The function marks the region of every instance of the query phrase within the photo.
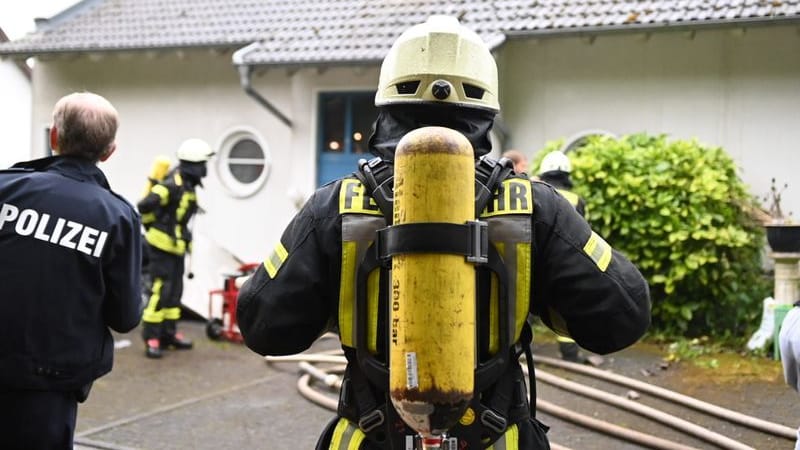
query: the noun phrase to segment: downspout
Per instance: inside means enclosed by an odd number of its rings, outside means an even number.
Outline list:
[[[245,93],[270,112],[289,128],[293,127],[292,121],[268,100],[253,88],[251,81],[252,77],[253,67],[243,62],[242,54],[250,49],[255,44],[251,44],[237,51],[233,55],[233,62],[236,66],[240,76],[240,83]]]

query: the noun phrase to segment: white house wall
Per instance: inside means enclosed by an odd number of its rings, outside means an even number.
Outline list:
[[[223,274],[235,272],[237,258],[246,262],[261,262],[268,256],[296,209],[295,200],[307,198],[315,189],[316,159],[317,94],[322,91],[369,90],[377,86],[377,67],[322,70],[310,68],[295,70],[280,69],[260,70],[253,75],[253,88],[293,121],[291,130],[243,91],[229,54],[206,51],[189,52],[141,53],[86,57],[60,57],[39,61],[34,75],[35,91],[34,108],[33,157],[44,155],[44,128],[49,125],[53,103],[65,93],[87,90],[106,96],[118,109],[120,116],[117,153],[100,166],[106,173],[113,188],[134,204],[139,199],[151,163],[158,154],[173,155],[180,142],[187,137],[199,137],[217,146],[231,130],[246,128],[256,133],[266,144],[272,160],[270,175],[263,188],[250,198],[236,198],[226,192],[213,166],[204,182],[205,187],[198,195],[200,204],[208,212],[197,217],[195,225],[195,250],[191,265],[196,277],[185,280],[184,303],[201,314],[207,314],[207,291],[222,287]]]
[[[795,176],[800,167],[794,155],[800,148],[800,35],[796,26],[774,26],[758,28],[641,34],[603,34],[595,38],[571,37],[508,41],[501,51],[501,98],[504,119],[511,130],[511,145],[533,155],[549,140],[567,138],[585,130],[602,129],[619,135],[639,132],[666,133],[673,139],[695,138],[708,145],[724,147],[742,169],[741,174],[754,195],[762,196],[768,192],[771,178],[790,183],[783,205],[800,220],[800,184]]]
[[[204,188],[198,193],[199,203],[208,212],[198,216],[195,226],[196,246],[192,269],[198,276],[186,283],[185,302],[201,313],[205,308],[208,288],[222,286],[221,272],[234,272],[236,262],[223,256],[228,252],[245,261],[261,262],[266,257],[295,208],[285,193],[293,181],[290,168],[296,155],[292,150],[292,133],[287,127],[245,94],[240,86],[238,74],[230,62],[230,54],[201,51],[178,53],[172,52],[153,55],[141,53],[121,56],[56,58],[39,62],[34,73],[35,86],[33,146],[35,157],[44,153],[43,128],[49,124],[53,104],[65,93],[87,90],[106,96],[120,113],[117,154],[101,165],[114,189],[134,204],[139,199],[153,159],[160,153],[172,157],[181,141],[190,137],[199,137],[217,146],[229,131],[244,127],[253,131],[263,139],[271,154],[272,162],[270,177],[259,193],[244,199],[230,196],[220,183],[214,159],[210,164]],[[290,77],[284,71],[265,74],[263,95],[289,115],[294,115]]]
[[[14,61],[8,59],[0,60],[0,96],[3,100],[0,109],[0,135],[2,139],[0,143],[0,168],[5,168],[16,162],[28,159],[30,145],[31,103],[31,83]]]

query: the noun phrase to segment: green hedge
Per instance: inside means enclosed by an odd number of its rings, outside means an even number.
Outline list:
[[[589,138],[584,146],[569,154],[572,163],[575,190],[587,200],[587,220],[613,246],[628,256],[638,266],[649,282],[653,301],[653,331],[669,337],[712,335],[719,338],[737,340],[746,336],[759,322],[761,300],[770,293],[771,282],[762,272],[761,256],[765,241],[763,229],[748,212],[757,207],[756,200],[739,178],[734,161],[720,148],[707,147],[695,141],[668,141],[666,137],[638,134],[616,139],[605,137]],[[538,162],[549,149],[558,148],[558,143],[550,143],[545,150],[537,153],[533,166],[538,168]]]

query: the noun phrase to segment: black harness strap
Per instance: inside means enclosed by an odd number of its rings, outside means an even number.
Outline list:
[[[486,222],[476,221],[469,221],[464,224],[442,223],[413,223],[394,225],[378,230],[376,238],[378,257],[385,265],[391,267],[391,256],[408,253],[443,253],[465,255],[468,262],[483,263],[488,262],[488,226]]]
[[[339,414],[357,423],[371,441],[382,442],[397,434],[398,420],[388,399],[389,381],[388,362],[381,361],[369,352],[367,338],[367,278],[373,270],[380,268],[382,281],[388,279],[392,256],[405,253],[422,252],[459,254],[497,275],[499,290],[499,351],[486,361],[479,364],[475,373],[475,392],[482,393],[472,400],[471,404],[482,427],[457,426],[460,435],[474,442],[493,442],[502,435],[510,424],[518,422],[530,412],[520,411],[519,404],[524,405],[524,394],[519,395],[520,387],[524,390],[524,383],[509,363],[519,360],[520,351],[511,343],[514,324],[510,323],[509,315],[508,276],[501,257],[494,246],[488,244],[488,224],[475,220],[465,224],[427,223],[393,225],[377,231],[375,241],[368,249],[357,270],[356,293],[355,353],[346,350],[347,359],[358,363],[349,369],[340,396]],[[355,174],[373,198],[390,225],[393,214],[393,176],[392,163],[374,157],[371,161],[359,160],[359,170]],[[475,211],[477,217],[486,207],[496,190],[502,189],[502,183],[512,172],[512,162],[506,158],[496,161],[486,156],[476,161],[476,186]],[[519,341],[530,343],[530,336]],[[531,398],[536,398],[532,390]]]

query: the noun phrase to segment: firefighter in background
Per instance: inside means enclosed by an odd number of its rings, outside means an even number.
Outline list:
[[[115,137],[119,121],[117,111],[105,98],[88,91],[64,96],[55,104],[49,142],[55,156],[17,163],[10,169],[0,171],[0,326],[3,336],[0,347],[0,449],[72,449],[78,403],[86,400],[94,380],[110,372],[113,364],[114,341],[109,328],[124,334],[136,327],[140,319],[140,276],[141,242],[139,217],[132,205],[110,189],[107,179],[97,164],[110,158],[116,149]]]
[[[191,252],[192,235],[188,225],[198,209],[195,188],[200,185],[207,172],[206,162],[215,154],[204,140],[193,138],[183,142],[177,150],[178,166],[167,175],[164,180],[154,184],[147,195],[137,204],[145,230],[148,259],[148,287],[146,291],[147,301],[142,317],[142,335],[145,342],[145,353],[148,358],[162,358],[164,348],[191,349],[194,344],[177,331],[177,322],[180,318],[185,264],[184,258],[187,252]]]
[[[386,379],[370,379],[371,365],[364,362],[371,357],[387,366],[387,349],[390,345],[387,315],[390,290],[384,270],[364,265],[376,253],[370,245],[377,230],[389,223],[381,210],[392,185],[381,182],[392,175],[395,148],[402,137],[412,130],[435,125],[457,130],[469,140],[478,158],[490,152],[489,133],[499,109],[496,63],[484,41],[452,17],[433,16],[427,22],[409,28],[396,40],[382,63],[375,103],[380,111],[368,146],[377,157],[369,163],[373,184],[363,164],[357,173],[319,188],[291,221],[272,253],[239,291],[237,319],[247,346],[261,355],[283,355],[303,352],[327,329],[337,330],[348,362],[340,396],[338,414],[324,430],[316,449],[405,449],[417,434],[401,421],[388,398]],[[502,296],[508,303],[507,314],[498,314],[497,284],[485,270],[475,271],[479,284],[476,302],[479,366],[497,355],[509,357],[489,379],[476,373],[476,392],[467,411],[447,437],[458,440],[455,448],[466,450],[492,448],[536,450],[549,448],[545,427],[532,416],[521,367],[516,362],[522,348],[530,348],[530,336],[526,321],[529,313],[539,315],[546,325],[574,338],[586,348],[599,353],[613,352],[635,343],[650,325],[649,289],[642,275],[624,256],[610,248],[551,186],[514,175],[506,165],[483,158],[476,160],[476,172],[502,173],[503,195],[515,195],[502,203],[497,195],[481,215],[488,223],[490,246],[501,252],[508,284]],[[370,315],[355,306],[367,296],[366,304],[378,305]],[[367,339],[368,358],[361,360],[362,339]],[[496,324],[510,324],[509,333],[501,335]]]
[[[585,212],[586,204],[584,199],[572,191],[574,185],[571,179],[571,162],[566,154],[561,151],[557,150],[549,153],[542,159],[538,173],[538,179],[551,185],[570,202],[581,216],[585,217]]]
[[[566,154],[557,150],[549,153],[542,159],[538,173],[538,179],[552,185],[563,196],[569,201],[580,215],[585,217],[585,200],[573,191],[573,183],[571,179],[571,162]],[[587,358],[581,353],[579,347],[574,340],[567,336],[557,335],[557,339],[562,360],[579,363],[587,362]]]
[[[501,156],[507,158],[512,161],[515,174],[527,174],[529,167],[529,162],[527,157],[520,151],[515,149],[511,149],[503,152]]]

